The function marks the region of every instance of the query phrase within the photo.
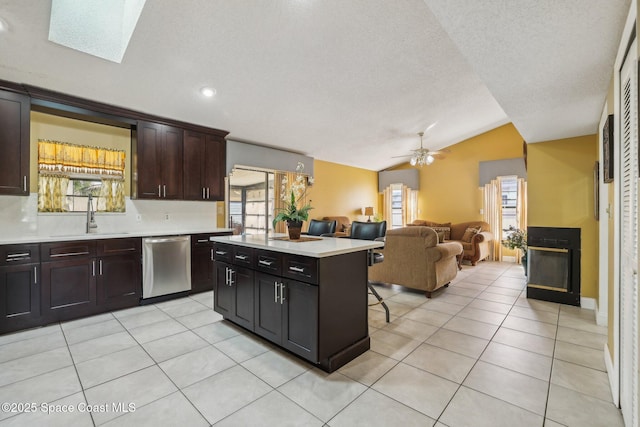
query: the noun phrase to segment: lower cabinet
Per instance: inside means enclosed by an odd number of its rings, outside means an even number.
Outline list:
[[[90,240],[84,241],[47,243],[41,245],[42,259],[42,299],[41,303],[43,320],[47,322],[67,320],[97,313],[138,305],[141,294],[141,240],[137,238]]]
[[[256,333],[296,354],[309,360],[316,361],[318,357],[317,345],[318,339],[318,286],[258,272],[255,279],[255,333]]]
[[[36,326],[40,323],[40,309],[39,264],[24,264],[0,267],[0,301],[2,301],[0,308],[0,333],[3,333]]]
[[[40,325],[41,320],[40,297],[40,257],[39,244],[25,244],[23,245],[6,245],[0,246],[0,333],[8,332]]]
[[[191,235],[191,277],[192,293],[211,291],[214,287],[214,245],[209,237],[215,236],[230,235],[232,232],[225,232],[221,233],[212,233]]]
[[[89,256],[76,259],[65,259],[60,261],[42,262],[42,304],[43,316],[46,322],[66,320],[95,313],[97,312],[96,297],[96,282],[95,273],[96,267],[95,258]]]
[[[254,271],[250,269],[225,263],[217,262],[215,266],[214,310],[221,314],[226,318],[245,328],[253,331],[254,327]]]

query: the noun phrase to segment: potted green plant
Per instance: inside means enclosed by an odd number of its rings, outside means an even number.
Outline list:
[[[502,245],[510,249],[516,249],[520,250],[522,255],[520,260],[525,270],[525,276],[527,273],[527,235],[526,230],[521,230],[514,227],[511,224],[507,229],[502,230],[509,233],[506,238],[501,241]]]
[[[289,237],[292,241],[299,239],[303,221],[308,220],[309,212],[312,208],[310,202],[304,203],[307,189],[306,178],[302,173],[304,169],[304,164],[299,162],[296,168],[297,175],[294,181],[290,185],[286,176],[282,179],[281,186],[281,198],[285,203],[284,208],[279,208],[272,224],[275,229],[277,223],[281,221],[287,222]],[[307,179],[312,180],[312,178]]]

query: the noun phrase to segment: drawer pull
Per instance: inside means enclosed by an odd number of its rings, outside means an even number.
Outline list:
[[[52,258],[60,257],[73,256],[84,255],[88,255],[91,253],[87,251],[82,251],[84,252],[70,252],[58,254],[53,254],[49,256]]]
[[[236,259],[244,261],[244,260],[248,259],[248,256],[246,255],[235,255],[235,257]]]
[[[199,239],[198,238],[197,243],[207,243],[210,241],[207,239]]]
[[[223,256],[227,254],[229,252],[225,251],[217,250],[215,252],[216,255],[220,255]]]
[[[300,273],[304,273],[305,271],[305,269],[300,267],[292,266],[291,267],[290,265],[289,270]]]
[[[259,264],[267,266],[271,266],[274,262],[273,261],[263,260],[262,259],[258,261]]]
[[[7,261],[13,261],[26,258],[30,256],[30,253],[26,252],[28,253],[19,253],[7,254]]]

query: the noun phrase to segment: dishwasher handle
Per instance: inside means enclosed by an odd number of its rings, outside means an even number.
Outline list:
[[[190,236],[175,236],[177,237],[156,238],[145,238],[144,241],[146,243],[167,243],[184,241],[190,238],[188,237]]]

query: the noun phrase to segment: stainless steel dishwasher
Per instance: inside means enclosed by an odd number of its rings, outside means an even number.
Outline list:
[[[191,265],[190,236],[162,236],[162,237],[143,238],[143,299],[157,297],[191,290]]]

